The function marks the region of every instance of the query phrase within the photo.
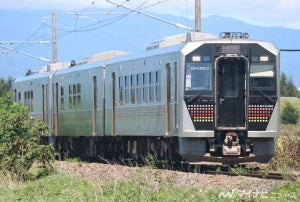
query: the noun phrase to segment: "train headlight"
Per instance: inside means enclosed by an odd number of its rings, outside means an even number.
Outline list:
[[[192,61],[195,62],[200,62],[201,60],[201,56],[192,56]]]
[[[260,56],[260,62],[268,62],[269,61],[269,57],[267,56]]]

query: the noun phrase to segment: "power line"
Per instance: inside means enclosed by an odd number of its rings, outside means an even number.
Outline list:
[[[300,52],[300,49],[280,49],[281,52]]]

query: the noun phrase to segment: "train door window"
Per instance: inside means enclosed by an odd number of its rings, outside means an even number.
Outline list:
[[[18,90],[14,89],[14,101],[17,102],[17,91]]]
[[[174,99],[175,105],[174,114],[175,112],[174,120],[175,128],[178,128],[177,111],[178,110],[177,107],[178,100],[177,87],[178,89],[177,82],[177,78],[178,80],[177,75],[177,62],[175,62],[174,65]]]
[[[72,87],[73,86],[69,85],[69,109],[73,109],[73,92]]]
[[[29,91],[29,95],[28,93],[29,97],[29,103],[30,111],[33,112],[33,91]]]
[[[81,84],[77,84],[77,109],[80,109],[81,107]]]
[[[156,71],[155,76],[155,87],[156,97],[156,101],[159,102],[161,101],[161,71]]]
[[[131,104],[135,104],[136,90],[136,76],[135,75],[131,75]]]
[[[148,102],[149,98],[149,78],[148,73],[143,73],[143,102],[146,103]]]
[[[60,101],[61,107],[59,108],[63,110],[64,108],[64,88],[62,85],[60,88]]]
[[[223,77],[224,78],[222,82],[224,85],[222,89],[223,89],[223,93],[224,97],[227,97],[234,98],[238,96],[239,88],[239,75],[238,77],[239,71],[238,72],[239,67],[237,66],[235,67],[230,67],[232,68],[226,67],[222,67],[221,66],[220,71],[222,71]]]
[[[130,89],[131,91],[130,83],[131,85],[130,80],[130,76],[128,75],[126,76],[125,77],[125,104],[130,104]]]
[[[154,98],[155,92],[155,72],[150,72],[149,77],[149,81],[150,81],[149,85],[150,89],[149,88],[150,92],[150,102],[154,102],[155,100],[155,96]]]
[[[142,92],[142,90],[143,86],[142,88],[143,83],[143,79],[141,78],[143,78],[143,74],[138,74],[137,77],[137,103],[140,104],[142,103],[142,95],[143,97]]]
[[[77,107],[77,101],[76,97],[77,93],[76,85],[74,83],[73,86],[73,109],[76,109]]]
[[[120,76],[119,79],[119,103],[122,104],[124,103],[124,76]]]

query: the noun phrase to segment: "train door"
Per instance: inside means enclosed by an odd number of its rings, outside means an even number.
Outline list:
[[[93,116],[92,114],[93,118],[93,135],[96,135],[97,133],[97,124],[96,126],[97,120],[97,80],[96,76],[93,76]]]
[[[177,69],[177,62],[174,62],[174,66],[171,65],[171,63],[167,63],[166,66],[166,117],[166,134],[168,135],[172,135],[170,134],[175,133],[178,127],[177,118]]]
[[[165,125],[166,130],[165,132],[167,136],[171,134],[171,117],[170,110],[171,92],[171,68],[170,63],[167,63],[166,66],[166,107],[165,105],[166,109],[165,113],[166,121],[166,127]]]
[[[58,135],[58,104],[59,106],[58,98],[59,94],[58,89],[58,83],[55,83],[55,87],[53,83],[53,106],[54,104],[53,109],[53,117],[54,129],[55,135]]]
[[[215,118],[216,116],[215,125],[216,129],[221,130],[239,130],[247,128],[248,96],[248,80],[247,76],[248,68],[248,62],[246,58],[242,57],[226,57],[222,56],[216,59],[215,84],[215,97],[216,101]]]
[[[111,122],[112,123],[111,128],[112,126],[111,130],[111,134],[114,135],[115,135],[115,97],[116,85],[115,72],[113,72],[112,75],[112,87],[111,85],[112,91],[112,110],[111,114],[112,112],[111,117],[112,117]]]

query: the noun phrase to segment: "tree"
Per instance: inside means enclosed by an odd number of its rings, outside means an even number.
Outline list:
[[[289,102],[288,101],[282,111],[281,116],[281,122],[284,124],[296,124],[298,122],[299,114],[296,108]]]
[[[11,87],[13,82],[13,79],[10,77],[6,80],[2,78],[0,80],[0,97],[4,96],[5,95],[11,91]]]
[[[12,101],[11,94],[7,94],[6,96],[0,98],[0,169],[11,172],[9,173],[14,176],[19,180],[25,180],[29,170],[34,164],[39,165],[40,170],[40,174],[45,174],[45,172],[49,173],[52,169],[52,162],[54,159],[54,152],[52,146],[42,142],[42,137],[46,135],[48,130],[47,126],[40,121],[35,121],[30,114],[27,107]]]
[[[287,78],[286,74],[285,73],[281,73],[280,80],[280,92],[281,96],[286,97],[297,97],[298,95],[298,91],[296,87],[293,82],[292,78]]]

